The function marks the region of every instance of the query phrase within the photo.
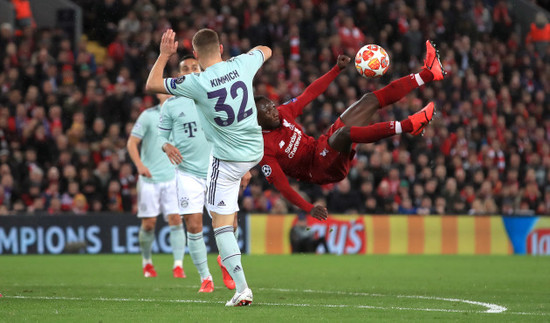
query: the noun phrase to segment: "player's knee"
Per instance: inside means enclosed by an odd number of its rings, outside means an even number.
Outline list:
[[[202,231],[202,224],[194,223],[190,225],[187,225],[186,227],[188,232],[194,234],[203,232]]]
[[[340,135],[344,140],[351,141],[350,139],[351,135],[351,126],[345,126],[339,129],[340,133]]]
[[[168,217],[168,221],[170,226],[181,225],[182,223],[181,216],[178,214],[170,214]]]
[[[202,232],[203,228],[202,223],[202,214],[190,214],[184,216],[187,231],[190,233],[198,233]]]
[[[352,128],[349,126],[344,126],[336,131],[329,139],[329,145],[334,149],[340,152],[348,152],[351,147],[352,142],[350,133]]]
[[[142,226],[141,226],[144,231],[153,231],[155,228],[156,222],[156,218],[146,218],[142,220]]]

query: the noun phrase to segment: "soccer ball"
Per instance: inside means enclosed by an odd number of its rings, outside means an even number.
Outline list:
[[[381,76],[385,74],[389,68],[390,62],[390,58],[388,54],[381,46],[373,44],[369,44],[362,47],[357,53],[355,60],[355,65],[357,70],[360,75],[366,78],[376,78]]]

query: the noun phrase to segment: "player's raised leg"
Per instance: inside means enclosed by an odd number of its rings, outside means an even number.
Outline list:
[[[435,112],[435,106],[432,101],[425,107],[416,113],[401,121],[394,121],[382,122],[367,126],[362,127],[352,126],[345,126],[338,129],[328,140],[328,144],[335,150],[346,153],[349,152],[353,143],[372,143],[397,134],[406,133],[410,133],[413,135],[419,135],[423,133],[424,129],[431,121]]]
[[[377,110],[398,101],[413,90],[421,86],[434,80],[442,80],[446,74],[440,60],[438,51],[436,51],[435,46],[432,41],[426,41],[426,55],[423,68],[419,73],[409,75],[396,80],[379,90],[366,94],[359,100],[350,106],[340,117],[343,123],[347,126],[365,126],[370,123],[373,115]]]
[[[430,70],[434,76],[433,80],[441,80],[445,77],[446,73],[440,60],[440,56],[438,51],[434,42],[427,40],[425,44],[426,44],[426,55],[424,60],[424,64],[423,68]]]

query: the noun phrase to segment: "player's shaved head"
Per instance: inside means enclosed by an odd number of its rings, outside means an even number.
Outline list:
[[[220,46],[218,34],[212,29],[205,28],[200,30],[193,36],[192,43],[193,48],[199,56],[207,56],[211,54],[219,52],[219,44]]]
[[[259,96],[255,96],[254,99],[257,107],[259,107],[261,105],[263,106],[264,104],[269,102],[270,100],[266,97],[262,95],[257,95]]]
[[[279,127],[280,125],[279,113],[273,101],[264,96],[255,96],[254,98],[257,109],[258,115],[257,114],[258,123],[263,129],[268,130],[274,129]]]

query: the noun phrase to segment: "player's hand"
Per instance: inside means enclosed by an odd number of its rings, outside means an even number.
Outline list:
[[[179,164],[183,161],[183,157],[178,149],[169,143],[165,143],[162,147],[163,151],[165,152],[169,159],[172,164],[177,165]]]
[[[351,59],[349,56],[345,55],[339,55],[337,59],[337,64],[340,69],[341,70],[342,70],[350,63]]]
[[[152,176],[148,168],[143,165],[137,167],[138,173],[139,175],[144,176],[148,178],[152,178]]]
[[[326,208],[320,205],[315,205],[317,206],[314,206],[310,213],[312,217],[313,217],[319,220],[326,220],[328,216],[328,212]]]
[[[240,188],[244,190],[248,185],[252,176],[249,170],[241,179]]]
[[[177,52],[178,44],[178,43],[175,39],[175,33],[172,29],[168,29],[163,33],[160,44],[160,55],[164,55],[169,57]]]

